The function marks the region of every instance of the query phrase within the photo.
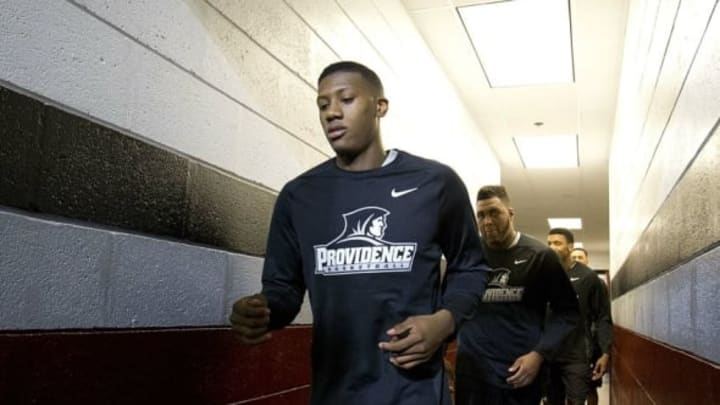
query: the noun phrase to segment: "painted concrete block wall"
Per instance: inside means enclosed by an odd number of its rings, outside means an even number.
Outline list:
[[[718,366],[720,359],[716,337],[720,330],[720,299],[716,292],[720,282],[720,181],[717,175],[720,161],[720,9],[716,0],[677,1],[634,0],[630,4],[623,69],[609,169],[611,265],[613,300],[612,305],[617,337],[613,352],[611,396],[616,402],[665,404],[717,402]],[[682,379],[658,370],[654,365],[658,358],[670,358],[674,364],[682,365]]]
[[[93,227],[78,223],[64,223],[27,215],[19,211],[0,210],[0,247],[0,267],[3,271],[0,306],[5,309],[0,314],[0,330],[21,330],[162,327],[188,327],[226,325],[232,304],[238,297],[259,292],[262,258],[124,232]],[[307,299],[294,323],[309,324],[312,319]]]
[[[471,190],[484,183],[499,182],[499,168],[495,157],[398,1],[250,1],[194,0],[169,2],[76,0],[37,2],[11,0],[2,2],[0,49],[0,85],[85,119],[237,178],[265,193],[278,191],[286,181],[333,155],[320,129],[315,105],[316,77],[325,65],[341,59],[355,59],[376,69],[385,82],[392,109],[384,124],[386,147],[399,147],[453,165]],[[168,279],[178,261],[176,257],[193,256],[200,248],[147,235],[149,243],[125,241],[130,255],[119,262],[91,268],[81,266],[77,278],[89,271],[87,298],[101,305],[87,317],[60,322],[54,320],[23,325],[18,314],[2,328],[52,328],[152,326],[225,324],[226,320],[216,312],[228,310],[228,289],[257,281],[259,264],[239,266],[241,280],[222,281],[220,274],[237,261],[235,254],[218,250],[202,277],[186,266],[179,274],[187,284],[171,284]],[[31,274],[39,279],[59,265],[57,274],[70,276],[77,263],[54,263],[50,260],[55,251],[49,238],[43,238],[43,254],[15,256],[10,265],[35,268]],[[79,228],[57,217],[45,217],[46,227],[64,229],[82,240],[92,231],[111,241],[98,247],[100,257],[115,258],[120,236],[105,228],[88,223]],[[36,218],[13,225],[14,233],[2,233],[15,245],[25,244],[22,233],[35,232]],[[152,297],[153,285],[173,291],[188,288],[174,303],[167,295]],[[139,284],[126,290],[110,288],[115,277]],[[193,304],[198,312],[172,312],[171,305]],[[12,281],[25,286],[32,284],[33,277],[18,274]],[[76,289],[57,287],[56,297],[64,291],[75,300]],[[126,302],[122,310],[107,306],[118,300]],[[143,318],[143,309],[154,309],[158,314]],[[2,219],[8,221],[22,214],[12,211]],[[197,297],[194,283],[207,284]],[[143,263],[154,263],[148,273]],[[211,315],[200,316],[201,307]],[[203,218],[212,221],[212,211]],[[160,259],[152,256],[157,247]]]
[[[387,146],[404,148],[455,165],[470,189],[499,179],[499,168],[490,149],[464,109],[398,2],[288,2],[280,1],[258,2],[190,1],[168,4],[149,1],[110,2],[86,0],[45,3],[9,1],[2,21],[11,35],[3,36],[2,46],[8,54],[0,61],[1,80],[12,87],[39,95],[57,104],[274,189],[279,189],[287,180],[331,155],[318,125],[314,105],[315,79],[323,65],[345,58],[357,59],[376,69],[386,83],[393,111],[386,121]],[[387,38],[398,38],[392,45],[381,43]],[[442,98],[443,103],[426,103],[433,98]]]
[[[715,0],[680,1],[637,0],[630,3],[626,45],[623,62],[623,69],[610,162],[610,195],[611,273],[617,272],[637,240],[716,125],[720,108],[720,21]]]
[[[629,329],[641,335],[649,337],[716,363],[720,363],[720,348],[716,338],[720,333],[720,313],[716,310],[718,302],[716,293],[720,287],[720,278],[716,274],[720,265],[720,248],[715,248],[672,271],[639,287],[631,293],[626,294],[613,301],[613,319],[616,325]]]
[[[46,400],[95,403],[125,402],[306,403],[310,378],[308,351],[312,331],[308,328],[288,328],[275,334],[272,342],[249,349],[237,344],[226,325],[232,301],[259,289],[264,233],[274,195],[290,179],[332,155],[320,129],[315,108],[316,77],[327,63],[353,58],[375,69],[382,76],[392,108],[383,125],[386,147],[397,147],[448,163],[458,171],[469,189],[500,180],[499,167],[493,154],[398,1],[221,0],[115,1],[83,0],[33,1],[3,0],[0,9],[0,139],[13,147],[0,151],[0,307],[10,309],[0,313],[0,361],[14,371],[0,374],[0,396],[13,402],[40,403]],[[294,323],[311,323],[308,305],[304,306]],[[150,173],[169,176],[167,182],[146,181]],[[51,173],[53,182],[38,182],[36,177]],[[144,165],[155,157],[158,165]]]

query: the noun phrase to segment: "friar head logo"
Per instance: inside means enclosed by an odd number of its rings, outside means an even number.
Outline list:
[[[398,242],[385,240],[390,211],[376,206],[361,207],[353,211],[342,214],[343,222],[343,230],[330,243],[313,245],[315,256],[315,274],[326,276],[340,276],[344,275],[399,272],[411,272],[417,247],[417,242]]]
[[[344,228],[340,236],[330,243],[338,243],[356,240],[361,240],[369,242],[376,245],[381,244],[387,227],[387,216],[391,213],[387,210],[379,207],[365,207],[343,214]]]
[[[507,287],[509,280],[510,274],[510,270],[506,268],[497,268],[492,270],[492,274],[491,279],[488,284],[489,286],[503,288]]]

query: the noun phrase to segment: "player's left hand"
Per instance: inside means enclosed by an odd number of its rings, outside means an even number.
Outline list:
[[[389,341],[380,342],[379,346],[381,350],[392,352],[390,362],[396,366],[405,369],[410,369],[430,359],[437,350],[454,331],[455,327],[454,318],[450,312],[443,309],[431,315],[412,316],[400,323],[393,326],[386,333],[391,337]]]
[[[609,359],[609,355],[605,352],[596,362],[592,374],[592,381],[598,380],[603,377],[603,376],[607,371]]]
[[[508,370],[512,375],[506,379],[506,382],[516,388],[520,388],[531,384],[535,379],[540,369],[543,359],[541,355],[534,351],[532,351],[522,356],[518,357]]]

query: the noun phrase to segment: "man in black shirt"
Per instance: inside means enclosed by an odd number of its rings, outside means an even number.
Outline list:
[[[476,207],[478,226],[481,232],[482,250],[493,272],[482,302],[472,319],[464,324],[459,333],[456,372],[456,405],[538,405],[540,401],[540,382],[537,376],[544,361],[548,360],[559,347],[561,342],[575,327],[579,319],[577,298],[556,254],[540,241],[516,231],[513,224],[514,212],[504,186],[484,186],[478,191]],[[552,315],[545,319],[548,305],[552,308]]]
[[[607,371],[608,367],[610,351],[609,344],[603,349],[600,345],[597,324],[593,322],[592,329],[592,344],[593,348],[592,361],[592,366],[593,370],[587,398],[587,405],[597,405],[599,401],[597,389],[602,386],[602,380],[604,375]],[[578,247],[574,247],[571,253],[571,257],[574,262],[581,263],[589,267],[589,254],[586,249]],[[603,297],[608,296],[607,306],[609,307],[610,303],[606,284],[603,280],[602,286],[603,290]]]
[[[606,371],[612,335],[612,327],[608,296],[603,282],[599,279],[594,271],[582,263],[573,261],[571,256],[574,240],[572,232],[564,228],[555,228],[550,230],[547,239],[548,244],[559,256],[578,297],[582,321],[573,332],[563,343],[562,350],[551,360],[548,399],[549,405],[580,404],[584,404],[590,390],[592,380],[601,378]],[[593,367],[592,363],[593,347],[592,325],[596,326],[598,343],[603,354]]]
[[[241,340],[250,345],[270,339],[269,330],[287,326],[299,312],[306,289],[309,293],[313,317],[312,363],[313,367],[311,403],[334,405],[450,405],[449,391],[443,364],[443,345],[480,302],[488,276],[466,188],[455,172],[445,165],[396,150],[384,151],[380,135],[380,120],[389,109],[379,77],[367,67],[353,62],[341,62],[327,66],[319,77],[317,103],[321,125],[336,157],[312,168],[284,186],[277,199],[271,223],[262,278],[263,292],[235,302],[230,320]],[[443,254],[448,262],[444,280],[441,276],[440,265]]]

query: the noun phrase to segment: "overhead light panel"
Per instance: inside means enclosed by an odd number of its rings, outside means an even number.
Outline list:
[[[573,243],[573,248],[584,248],[584,246],[583,242],[581,242],[577,241]]]
[[[458,7],[458,12],[489,82],[490,87],[502,87],[565,83],[572,83],[574,79],[569,0],[515,0],[513,1],[502,1]]]
[[[557,135],[541,136],[514,136],[513,140],[525,168],[570,168],[579,166],[578,151],[578,143],[576,135]]]
[[[565,228],[571,230],[578,230],[582,229],[582,218],[548,218],[548,223],[550,228]]]

